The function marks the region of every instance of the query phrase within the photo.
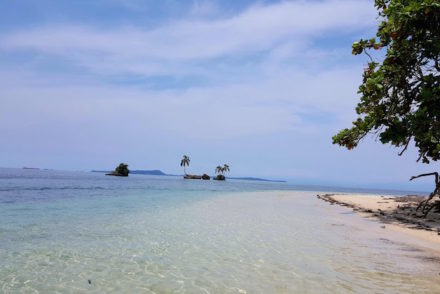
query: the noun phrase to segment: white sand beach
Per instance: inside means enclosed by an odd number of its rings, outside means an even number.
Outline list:
[[[430,214],[426,217],[422,217],[421,214],[416,212],[416,207],[421,197],[413,196],[373,195],[357,194],[327,194],[320,196],[322,199],[331,203],[340,205],[355,211],[362,216],[366,217],[379,221],[383,224],[384,229],[395,231],[406,235],[409,242],[415,243],[436,251],[440,254],[440,218],[438,214]]]

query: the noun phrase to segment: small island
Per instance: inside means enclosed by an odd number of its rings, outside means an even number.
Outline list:
[[[229,165],[225,164],[224,163],[223,167],[219,165],[220,166],[217,166],[215,171],[217,175],[217,176],[213,178],[214,180],[225,181],[226,178],[224,174],[225,172],[229,172],[230,170]]]
[[[128,165],[124,163],[120,163],[119,166],[117,166],[113,172],[105,174],[108,176],[129,177],[128,176],[130,172],[128,168]]]
[[[181,159],[180,167],[181,165],[184,169],[184,179],[210,180],[211,178],[208,174],[204,173],[203,175],[196,175],[188,174],[186,171],[186,167],[189,166],[190,160],[189,156],[185,155],[184,155],[182,161]],[[222,166],[217,166],[215,172],[218,175],[214,177],[213,176],[213,180],[225,181],[226,177],[224,175],[225,172],[229,172],[230,170],[229,165],[225,164]]]

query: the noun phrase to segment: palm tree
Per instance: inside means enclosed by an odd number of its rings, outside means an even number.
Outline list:
[[[190,158],[186,155],[184,155],[182,160],[181,161],[180,166],[183,166],[184,167],[184,171],[185,175],[187,174],[186,171],[186,166],[189,166],[190,160]]]
[[[217,166],[215,170],[215,173],[218,174],[223,174],[223,167],[219,166]]]
[[[225,164],[224,165],[222,169],[223,169],[223,172],[229,172],[230,170],[229,165]]]

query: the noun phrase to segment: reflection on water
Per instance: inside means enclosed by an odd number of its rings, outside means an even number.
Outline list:
[[[68,185],[77,187],[100,186],[99,192],[95,189],[57,190],[53,191],[20,193],[21,201],[0,203],[0,292],[30,291],[37,290],[42,293],[58,291],[62,292],[199,293],[347,293],[353,292],[400,293],[440,293],[440,264],[437,257],[407,243],[404,238],[354,214],[345,214],[347,210],[318,201],[313,192],[289,192],[229,193],[239,191],[240,187],[210,186],[203,187],[206,183],[184,182],[176,179],[132,178],[130,185],[117,179],[105,180],[94,175],[57,182],[53,179],[41,180],[45,186]],[[5,186],[26,187],[43,185],[33,178],[26,180],[9,179]],[[246,186],[248,191],[275,189],[271,186]],[[15,200],[11,191],[0,193],[0,199]]]

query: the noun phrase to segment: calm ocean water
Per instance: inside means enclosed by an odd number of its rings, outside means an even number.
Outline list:
[[[440,293],[440,261],[428,252],[406,243],[403,237],[380,229],[378,224],[316,199],[316,191],[324,191],[329,188],[292,186],[284,183],[250,182],[244,181],[210,182],[185,180],[175,177],[131,176],[127,178],[108,177],[94,173],[7,169],[0,169],[0,292],[11,293],[95,292],[146,293],[346,293],[357,292],[396,293]],[[297,191],[288,195],[285,191]]]

